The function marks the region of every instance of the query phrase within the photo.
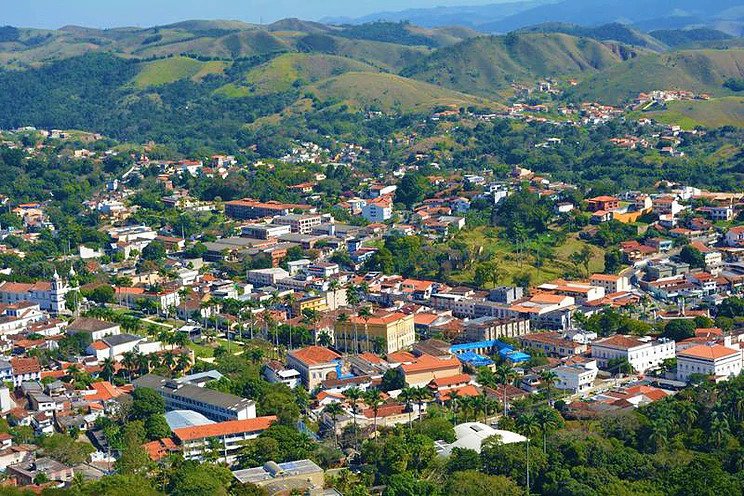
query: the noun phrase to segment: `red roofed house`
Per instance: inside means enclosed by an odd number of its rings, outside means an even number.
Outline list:
[[[219,445],[217,462],[234,463],[243,446],[244,441],[256,438],[276,421],[276,415],[240,420],[232,420],[221,422],[180,428],[173,430],[173,437],[182,448],[184,458],[188,460],[203,460],[205,454]]]
[[[590,212],[604,211],[608,211],[613,210],[619,208],[619,201],[617,198],[610,196],[599,196],[587,200],[587,207]]]
[[[25,381],[36,381],[41,379],[41,367],[38,359],[34,357],[28,358],[22,358],[12,358],[10,361],[12,369],[12,378],[14,386],[18,387]]]
[[[719,344],[712,345],[697,345],[679,352],[677,356],[677,379],[681,381],[687,381],[692,374],[713,375],[718,382],[739,375],[742,369],[742,351],[726,347]]]
[[[339,361],[342,356],[328,348],[317,346],[310,346],[300,349],[291,351],[288,355],[287,359],[288,367],[297,370],[300,374],[303,382],[310,391],[314,389],[327,379],[334,379],[338,377],[338,373]]]

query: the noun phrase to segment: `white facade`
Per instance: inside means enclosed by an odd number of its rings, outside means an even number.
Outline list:
[[[579,394],[588,391],[592,386],[597,376],[598,370],[596,367],[596,362],[592,362],[586,365],[571,365],[556,367],[553,371],[557,377],[556,388],[569,391],[575,394]]]
[[[680,352],[677,358],[677,379],[686,382],[692,374],[712,375],[718,380],[724,380],[739,375],[742,370],[742,351],[729,348],[719,345],[707,346],[703,345],[699,345]]]
[[[362,216],[369,222],[382,222],[391,218],[393,210],[391,203],[379,202],[372,203],[369,203],[362,208]]]
[[[623,358],[627,360],[636,372],[642,373],[659,366],[666,359],[675,358],[675,341],[663,339],[655,340],[617,335],[597,341],[592,344],[592,358],[596,359],[599,366],[606,368],[610,360]]]
[[[266,269],[259,269],[249,270],[247,273],[247,281],[254,284],[257,286],[268,286],[275,285],[279,280],[291,277],[286,270],[279,268],[268,268]]]

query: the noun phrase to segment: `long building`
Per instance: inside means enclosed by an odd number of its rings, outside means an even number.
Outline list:
[[[173,429],[173,436],[182,449],[184,458],[188,460],[203,460],[212,449],[217,456],[217,461],[231,464],[235,462],[246,440],[254,439],[267,429],[277,420],[276,415],[238,420],[232,420],[215,423]]]
[[[415,342],[415,331],[414,316],[396,312],[390,312],[380,311],[366,319],[360,316],[352,316],[346,321],[338,321],[335,326],[336,348],[341,349],[353,348],[355,343],[359,346],[359,351],[374,351],[374,341],[381,340],[383,349],[381,351],[386,354],[411,347]]]
[[[241,420],[252,419],[256,417],[256,406],[253,400],[173,380],[152,374],[147,374],[133,381],[135,388],[152,388],[161,395],[165,401],[167,410],[193,410],[212,420],[219,422],[231,420]]]
[[[311,213],[314,209],[310,205],[298,204],[287,204],[274,201],[262,202],[251,199],[243,199],[231,201],[225,203],[225,214],[229,217],[240,220],[257,219],[266,217],[285,216],[296,210]]]

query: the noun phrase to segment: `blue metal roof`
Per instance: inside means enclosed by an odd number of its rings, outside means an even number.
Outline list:
[[[487,366],[491,365],[495,362],[491,359],[478,354],[471,351],[468,351],[457,355],[457,358],[462,362],[472,365],[476,367]]]

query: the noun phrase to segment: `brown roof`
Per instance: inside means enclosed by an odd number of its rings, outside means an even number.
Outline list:
[[[400,365],[405,374],[419,373],[421,372],[442,370],[454,368],[460,368],[460,362],[456,357],[452,357],[445,359],[441,359],[427,355],[421,355],[414,363]]]
[[[642,344],[639,340],[627,336],[619,335],[615,335],[595,342],[595,345],[605,346],[614,348],[625,349],[636,347]]]
[[[81,332],[93,332],[105,330],[118,326],[118,324],[113,323],[97,319],[87,318],[76,318],[68,327],[69,330]]]
[[[40,372],[41,368],[39,361],[36,357],[31,357],[29,358],[13,358],[10,360],[13,371],[14,374],[18,375],[22,374]]]

